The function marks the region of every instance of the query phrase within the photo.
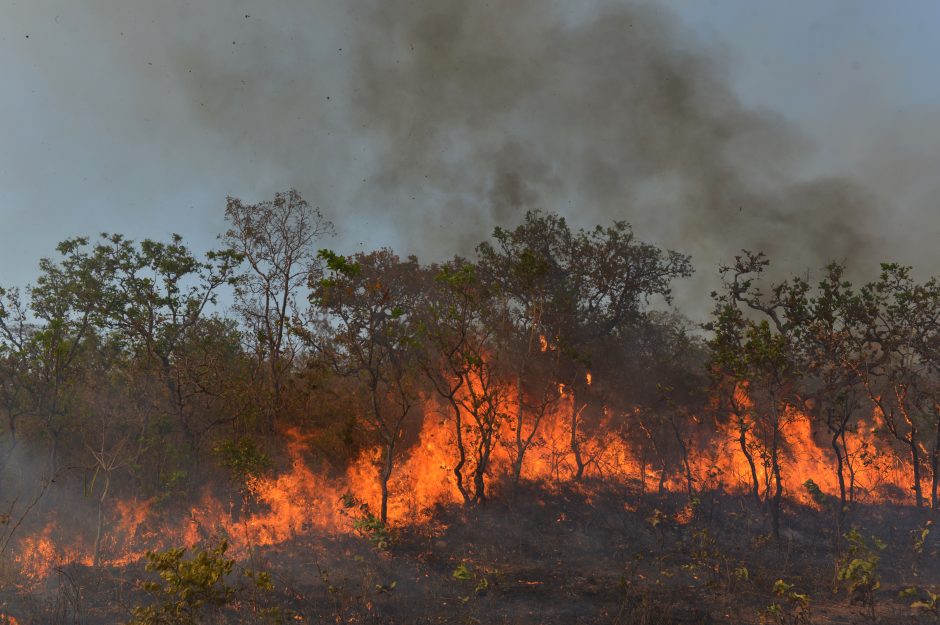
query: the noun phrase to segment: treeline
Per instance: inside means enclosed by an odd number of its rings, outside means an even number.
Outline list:
[[[856,476],[880,458],[897,456],[908,472],[908,482],[902,485],[918,508],[926,506],[925,481],[928,485],[930,506],[937,511],[940,453],[940,284],[936,279],[917,281],[909,267],[883,263],[878,279],[857,287],[845,278],[846,266],[835,262],[827,267],[816,284],[798,276],[768,284],[764,277],[770,261],[761,253],[745,252],[730,266],[720,268],[724,289],[714,295],[716,303],[712,321],[708,324],[713,390],[721,412],[728,415],[750,469],[751,491],[756,501],[769,503],[775,532],[779,532],[779,516],[787,459],[786,425],[796,416],[793,407],[808,416],[830,450],[838,486],[838,515],[841,525],[858,495]],[[873,428],[875,446],[850,444],[850,437],[863,425]],[[763,484],[758,475],[757,465],[762,465]]]
[[[385,249],[345,256],[328,250],[333,225],[292,190],[255,205],[229,198],[220,249],[198,258],[177,235],[166,241],[131,241],[117,234],[61,242],[55,257],[41,260],[35,286],[0,289],[0,504],[22,512],[34,495],[22,477],[27,465],[41,492],[55,479],[70,476],[98,506],[96,558],[109,497],[132,493],[161,502],[226,473],[235,485],[274,468],[288,427],[311,433],[317,458],[326,467],[341,467],[367,448],[381,449],[375,478],[381,491],[379,518],[387,522],[390,479],[421,428],[428,399],[442,407],[452,438],[451,480],[467,505],[483,503],[493,480],[522,480],[528,455],[542,443],[543,419],[565,409],[567,448],[563,460],[572,481],[599,474],[597,455],[585,450],[591,437],[614,435],[660,475],[659,488],[675,477],[692,498],[705,487],[702,449],[731,431],[749,466],[753,498],[770,510],[777,531],[788,457],[786,423],[797,406],[827,435],[840,487],[840,519],[857,496],[855,473],[865,458],[845,438],[877,407],[886,429],[878,453],[908,456],[916,505],[924,506],[923,480],[929,475],[929,500],[936,509],[940,451],[940,330],[940,284],[914,281],[908,269],[887,264],[880,279],[857,290],[843,279],[844,267],[831,265],[817,286],[797,277],[761,289],[765,258],[747,253],[722,271],[724,286],[705,334],[668,308],[672,284],[693,274],[690,257],[639,241],[623,221],[578,231],[554,214],[530,211],[516,228],[498,229],[476,248],[476,256],[427,265]],[[491,461],[497,448],[509,455],[510,471],[495,476]]]

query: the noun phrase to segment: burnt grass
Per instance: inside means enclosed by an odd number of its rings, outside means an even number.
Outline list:
[[[238,596],[218,623],[263,623],[260,607],[279,605],[281,622],[306,623],[439,624],[586,624],[759,623],[761,611],[776,600],[772,586],[781,578],[811,597],[811,620],[766,622],[872,623],[868,609],[836,587],[837,529],[834,509],[786,504],[780,541],[771,538],[769,518],[750,498],[722,493],[702,495],[691,512],[685,495],[641,493],[638,489],[586,483],[555,492],[531,485],[506,492],[476,508],[440,507],[432,511],[433,522],[394,530],[390,546],[378,549],[363,534],[331,537],[308,533],[280,545],[257,549],[240,565],[270,571],[276,589],[261,599]],[[0,612],[16,617],[20,625],[39,623],[99,624],[127,622],[132,605],[148,601],[136,584],[148,575],[139,564],[114,570],[74,566],[57,569],[44,587],[27,592],[9,584],[0,589]],[[899,590],[911,586],[936,590],[940,587],[940,531],[931,532],[919,553],[913,538],[930,518],[930,513],[901,505],[856,505],[846,523],[885,542],[878,565],[882,586],[875,592],[875,620],[879,623],[932,623],[940,619],[929,611],[912,611],[912,598],[900,599]]]

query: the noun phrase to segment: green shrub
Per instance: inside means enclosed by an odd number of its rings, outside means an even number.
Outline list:
[[[775,583],[772,590],[776,600],[761,612],[760,619],[761,624],[786,625],[806,625],[811,622],[810,597],[806,594],[794,592],[794,585],[779,579]]]
[[[393,538],[388,526],[378,517],[372,513],[367,503],[361,501],[349,492],[340,497],[343,507],[342,513],[349,515],[354,510],[353,525],[354,530],[362,536],[368,539],[375,548],[383,551],[390,548]]]
[[[838,580],[843,583],[851,602],[863,604],[869,608],[871,618],[874,619],[874,606],[875,592],[880,586],[880,575],[878,569],[880,559],[879,552],[885,548],[885,543],[874,537],[869,541],[864,538],[858,529],[854,528],[844,536],[849,546],[838,562]]]
[[[221,466],[228,470],[232,479],[243,486],[251,479],[262,475],[271,468],[271,461],[268,455],[261,449],[251,437],[241,437],[238,442],[224,441],[217,444],[213,449]]]
[[[244,570],[234,574],[235,560],[227,557],[228,544],[224,539],[215,548],[194,550],[191,558],[186,558],[186,548],[174,548],[159,552],[148,552],[146,570],[157,575],[158,579],[141,582],[140,587],[148,592],[154,600],[148,605],[135,606],[132,611],[133,617],[127,625],[198,625],[217,622],[225,608],[230,607],[235,597],[250,593],[251,589],[269,592],[273,590],[273,581],[268,573],[249,570]],[[263,619],[279,621],[280,609],[264,609],[256,612]],[[241,577],[247,578],[251,583],[247,588]]]

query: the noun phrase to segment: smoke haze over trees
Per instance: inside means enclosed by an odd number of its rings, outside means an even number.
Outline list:
[[[510,225],[532,208],[560,213],[582,227],[624,218],[656,243],[681,249],[708,266],[729,260],[737,248],[761,249],[811,270],[832,259],[862,263],[873,272],[881,245],[919,236],[920,182],[904,179],[904,193],[890,194],[901,170],[911,172],[918,147],[906,130],[881,141],[878,151],[859,155],[858,138],[807,136],[781,99],[781,112],[758,98],[742,97],[737,69],[754,71],[716,36],[695,29],[690,8],[623,2],[487,5],[446,2],[388,2],[369,4],[277,2],[130,4],[97,0],[86,13],[54,1],[18,6],[3,27],[12,53],[29,55],[47,81],[37,88],[47,96],[39,110],[60,120],[92,118],[80,135],[37,129],[36,138],[52,154],[32,171],[21,170],[25,160],[4,168],[13,189],[28,183],[33,193],[13,195],[8,211],[25,224],[69,227],[47,245],[81,230],[81,221],[55,207],[61,184],[102,229],[116,229],[141,238],[169,230],[160,220],[163,210],[186,210],[187,232],[201,249],[211,248],[210,237],[222,229],[216,202],[226,194],[258,201],[285,187],[296,187],[337,224],[344,252],[388,245],[428,260],[442,260],[455,250],[466,254],[497,225]],[[879,80],[878,66],[898,60],[860,47],[853,62]],[[704,278],[679,296],[700,303],[715,284]],[[925,266],[926,246],[904,246],[904,262]],[[836,96],[856,85],[848,75],[828,81]],[[854,111],[832,111],[834,129],[850,125]],[[29,264],[10,256],[18,281],[30,275]],[[849,144],[844,164],[832,159],[833,146]],[[793,99],[819,88],[794,81]],[[92,145],[98,160],[79,158],[82,144]],[[785,90],[769,76],[758,79],[773,93]],[[875,85],[865,103],[873,108],[883,92]],[[54,186],[39,185],[37,176],[63,179]],[[71,101],[82,102],[82,111],[58,108]],[[84,178],[70,181],[69,162]],[[859,176],[838,176],[839,167],[859,172]],[[93,92],[121,94],[105,101]]]

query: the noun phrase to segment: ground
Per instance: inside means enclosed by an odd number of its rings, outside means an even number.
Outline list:
[[[747,497],[724,494],[702,495],[690,506],[686,496],[668,493],[660,495],[587,483],[555,492],[536,487],[507,492],[477,508],[445,507],[432,511],[430,523],[392,529],[389,545],[375,545],[368,532],[335,536],[304,534],[280,545],[257,549],[239,565],[271,572],[275,588],[264,604],[280,606],[283,621],[298,623],[449,624],[585,624],[663,625],[674,623],[782,623],[872,623],[869,606],[850,596],[837,578],[837,524],[831,501],[819,509],[788,504],[779,541],[771,536],[768,517]],[[929,512],[883,504],[855,507],[848,520],[872,546],[872,535],[885,543],[883,550],[873,546],[880,586],[873,595],[876,623],[940,623],[929,609],[912,610],[913,598],[899,598],[899,591],[912,586],[936,590],[940,583],[940,565],[936,557],[940,536],[929,531]],[[142,563],[103,571],[74,565],[57,569],[44,586],[27,592],[9,583],[0,588],[0,612],[16,617],[18,623],[123,623],[129,619],[131,606],[149,600],[136,583],[147,576]],[[809,620],[799,620],[789,599],[773,595],[776,580],[783,580],[809,599]],[[236,598],[221,622],[261,622],[255,599]],[[766,610],[775,601],[782,609],[776,617]]]

